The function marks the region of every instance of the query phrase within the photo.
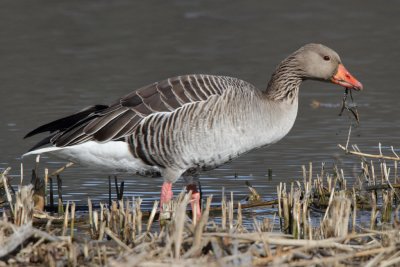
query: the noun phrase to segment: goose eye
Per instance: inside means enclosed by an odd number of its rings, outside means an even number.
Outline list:
[[[330,59],[330,57],[329,56],[325,56],[322,58],[326,61],[329,61]]]

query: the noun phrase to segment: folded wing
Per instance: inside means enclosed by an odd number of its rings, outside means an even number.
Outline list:
[[[92,106],[72,115],[41,126],[27,134],[24,138],[43,132],[49,132],[52,134],[45,138],[36,145],[31,150],[47,144],[52,144],[59,147],[69,146],[83,143],[92,140],[100,142],[106,142],[112,140],[117,140],[133,133],[138,125],[143,119],[151,114],[162,112],[172,112],[186,104],[201,101],[206,101],[211,95],[221,95],[228,88],[234,86],[234,83],[240,81],[236,79],[222,76],[200,75],[186,75],[171,78],[143,87],[121,98],[113,104],[109,106],[101,105]]]

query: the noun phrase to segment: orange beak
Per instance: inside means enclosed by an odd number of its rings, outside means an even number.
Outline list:
[[[347,71],[347,69],[341,64],[339,64],[338,67],[336,74],[331,78],[331,81],[336,84],[338,84],[346,88],[349,88],[354,89],[358,91],[363,89],[363,85]]]

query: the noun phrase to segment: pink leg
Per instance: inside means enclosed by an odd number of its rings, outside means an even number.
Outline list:
[[[163,204],[167,204],[172,198],[173,196],[172,187],[172,183],[170,182],[164,182],[161,189],[160,206],[160,208],[161,212],[163,208]]]
[[[194,219],[194,213],[196,208],[196,221],[199,221],[201,217],[200,198],[200,194],[197,189],[197,186],[194,184],[189,184],[191,185],[187,185],[186,188],[188,192],[190,191],[192,192],[191,199],[191,204],[193,216]]]

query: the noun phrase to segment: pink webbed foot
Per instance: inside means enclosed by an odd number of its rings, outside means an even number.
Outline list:
[[[191,198],[191,202],[192,214],[193,222],[195,223],[199,221],[201,217],[200,196],[200,192],[197,190],[197,186],[195,184],[191,184],[186,186],[187,191],[189,192],[191,191],[192,193]]]
[[[164,207],[167,207],[173,196],[172,187],[172,183],[170,182],[164,182],[161,189],[160,204],[160,215],[159,219],[162,224],[163,219],[164,220],[166,220],[170,219],[170,212],[168,209],[164,210]]]

